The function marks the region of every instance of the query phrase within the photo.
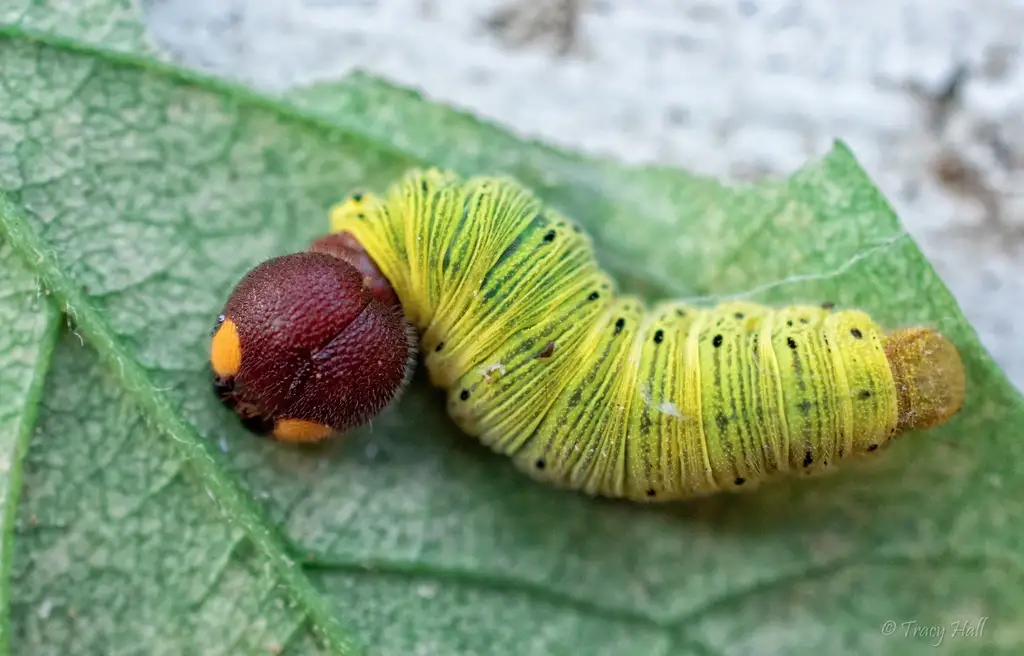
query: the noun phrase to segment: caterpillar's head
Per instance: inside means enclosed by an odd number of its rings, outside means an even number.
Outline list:
[[[887,335],[884,347],[896,385],[898,408],[898,432],[904,432],[925,429],[945,423],[961,409],[965,394],[965,372],[959,352],[948,339],[936,331],[926,328],[910,328],[895,331]]]
[[[313,242],[310,251],[274,258],[255,267],[237,285],[224,307],[213,330],[210,358],[215,390],[225,404],[234,409],[249,429],[288,442],[315,442],[366,422],[399,396],[411,376],[415,355],[415,334],[405,318],[390,285],[354,239],[344,234],[332,234]]]

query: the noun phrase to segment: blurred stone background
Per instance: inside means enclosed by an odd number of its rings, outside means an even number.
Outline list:
[[[153,37],[180,62],[270,90],[337,79],[355,67],[424,91],[429,97],[475,112],[521,134],[577,150],[636,163],[659,162],[736,181],[783,175],[828,150],[834,137],[846,139],[954,293],[988,348],[1019,387],[1024,383],[1024,259],[1024,0],[258,0],[141,0]]]

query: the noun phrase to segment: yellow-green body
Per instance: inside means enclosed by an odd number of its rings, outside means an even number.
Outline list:
[[[880,328],[863,311],[831,311],[814,305],[777,308],[735,301],[708,310],[670,301],[649,307],[636,297],[616,294],[613,281],[598,267],[588,235],[509,178],[465,179],[435,170],[408,174],[383,196],[353,195],[332,210],[332,230],[353,233],[392,284],[410,321],[421,331],[421,348],[432,383],[447,391],[449,414],[462,430],[502,453],[535,478],[592,494],[646,501],[680,499],[724,489],[748,488],[784,472],[817,472],[841,460],[881,449],[897,431],[897,395]]]

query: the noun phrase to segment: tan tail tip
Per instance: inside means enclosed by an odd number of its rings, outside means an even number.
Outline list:
[[[965,372],[959,352],[952,342],[936,331],[921,327],[897,330],[886,336],[885,350],[896,386],[898,401],[898,431],[902,432],[925,429],[945,423],[961,409],[965,394]]]

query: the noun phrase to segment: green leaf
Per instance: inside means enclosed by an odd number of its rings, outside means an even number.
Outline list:
[[[25,462],[11,585],[13,653],[175,653],[346,652],[350,643],[383,654],[539,653],[642,654],[859,651],[931,654],[930,639],[882,635],[884,621],[942,625],[989,616],[983,637],[945,637],[959,652],[1017,652],[1024,643],[1019,503],[1024,477],[1017,467],[1024,403],[989,359],[942,284],[844,146],[783,181],[733,188],[671,170],[627,168],[516,140],[498,129],[364,77],[283,100],[270,99],[100,45],[89,36],[64,31],[59,38],[13,30],[0,43],[0,185],[9,199],[0,206],[0,234],[31,272],[19,289],[34,291],[36,278],[73,325],[57,345],[43,395],[24,392],[4,404],[28,426],[38,414]],[[380,188],[411,165],[516,174],[595,234],[600,257],[628,288],[652,295],[746,295],[764,301],[826,300],[863,307],[890,326],[924,322],[942,328],[963,349],[969,374],[969,398],[963,414],[945,429],[906,438],[875,463],[851,467],[828,479],[781,483],[752,494],[653,508],[596,500],[534,483],[455,429],[421,374],[399,406],[348,439],[314,452],[292,450],[250,437],[211,395],[205,358],[212,319],[239,276],[262,259],[300,248],[327,228],[327,207],[352,187]],[[46,369],[38,355],[28,368]]]
[[[0,532],[0,649],[4,654],[10,650],[10,582],[14,531],[22,479],[22,465],[39,407],[43,386],[56,341],[60,317],[52,304],[40,297],[40,291],[35,278],[15,255],[7,244],[0,239],[0,323],[4,328],[0,335]]]
[[[64,40],[65,47],[74,47],[75,43],[102,46],[106,51],[142,55],[157,58],[165,57],[147,38],[145,28],[140,20],[136,0],[76,0],[69,2],[44,2],[40,0],[5,0],[0,7],[0,26],[4,26],[4,32],[43,35],[52,39]]]

